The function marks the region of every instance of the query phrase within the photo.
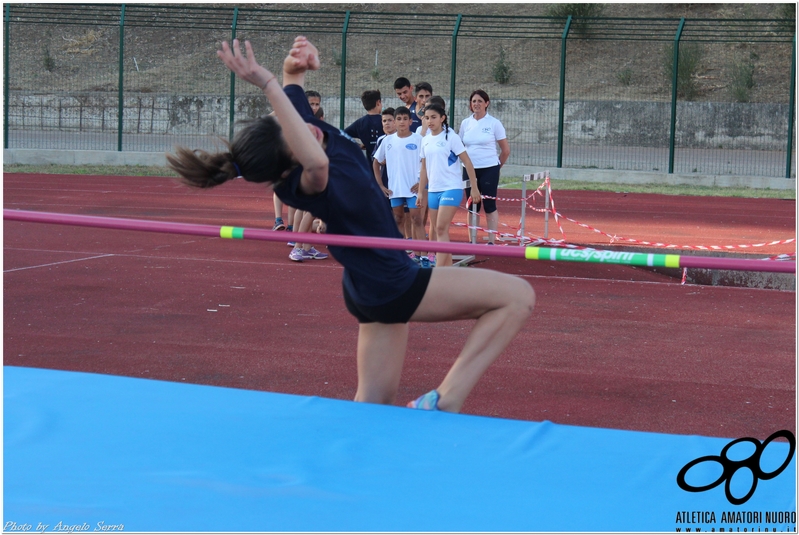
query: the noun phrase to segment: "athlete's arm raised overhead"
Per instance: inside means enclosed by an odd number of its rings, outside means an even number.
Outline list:
[[[299,114],[277,81],[277,77],[257,62],[250,41],[245,41],[246,58],[241,51],[238,39],[232,42],[232,48],[224,41],[217,54],[227,67],[240,78],[260,88],[268,98],[275,112],[283,132],[283,136],[293,157],[303,169],[300,186],[304,194],[314,194],[322,192],[327,186],[329,161],[322,146],[323,134],[320,129],[305,122]],[[320,65],[317,50],[305,37],[299,36],[295,40],[292,48],[284,61],[283,70],[284,85],[304,85],[305,71],[319,69]]]

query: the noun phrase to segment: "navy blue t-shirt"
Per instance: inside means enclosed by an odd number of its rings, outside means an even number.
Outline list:
[[[299,189],[302,167],[292,171],[286,180],[273,190],[285,204],[311,213],[325,222],[329,233],[344,235],[402,238],[384,195],[377,185],[371,166],[367,166],[359,147],[343,135],[340,130],[313,117],[302,87],[290,84],[283,89],[305,121],[318,127],[326,134],[327,144],[325,150],[329,160],[328,186],[323,192],[312,196],[303,195]],[[377,306],[385,304],[405,293],[415,280],[419,268],[403,250],[393,250],[330,246],[329,251],[344,267],[343,283],[355,303],[366,306]]]
[[[383,135],[382,114],[367,115],[367,114],[354,122],[343,131],[351,137],[360,139],[363,144],[368,164],[371,167],[376,142],[379,137]]]
[[[415,133],[418,127],[422,126],[422,121],[417,112],[417,104],[414,100],[409,109],[411,116],[411,122],[410,131]]]

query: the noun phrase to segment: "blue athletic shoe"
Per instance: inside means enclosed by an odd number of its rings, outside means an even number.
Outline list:
[[[436,411],[440,410],[438,407],[438,402],[440,397],[437,390],[433,390],[414,400],[408,403],[407,406],[409,408],[425,410],[431,410]]]
[[[285,230],[286,226],[282,218],[278,217],[275,222],[273,229],[275,231]]]
[[[330,256],[328,254],[320,252],[313,247],[307,251],[303,251],[303,255],[304,259],[313,259],[317,260],[326,259]]]
[[[422,256],[421,259],[420,264],[421,268],[428,268],[429,270],[430,266],[431,268],[429,260],[426,256]]]

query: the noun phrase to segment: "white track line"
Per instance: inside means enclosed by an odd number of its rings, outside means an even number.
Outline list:
[[[115,256],[114,254],[105,254],[103,255],[90,257],[59,262],[51,263],[40,265],[4,270],[3,273],[7,273],[17,271],[40,268],[57,265],[69,263],[89,260]]]
[[[286,261],[256,261],[240,260],[220,259],[197,257],[181,257],[167,256],[152,254],[135,254],[122,252],[124,253],[111,253],[93,257],[94,258],[99,258],[111,256],[123,258],[133,258],[163,260],[188,261],[196,261],[218,263],[241,264],[265,266],[294,267],[300,265],[306,265],[303,269],[307,269],[308,267],[343,270],[343,266],[334,260],[330,263],[323,262],[315,260],[311,261],[297,262],[290,261],[286,253]],[[79,251],[46,250],[40,249],[31,249],[15,247],[3,247],[3,251],[17,251],[74,254]],[[41,267],[63,263],[79,261],[82,259],[78,259],[69,261],[15,269],[4,271],[4,272]],[[87,257],[85,260],[92,259]],[[85,251],[84,254],[90,254]]]
[[[114,256],[118,257],[182,261],[197,261],[219,263],[243,264],[284,267],[300,267],[296,264],[304,264],[306,269],[310,266],[317,268],[342,270],[343,266],[334,261],[330,264],[321,262],[310,261],[306,262],[293,262],[255,261],[220,259],[188,257],[175,257],[155,255],[120,253],[106,254],[98,256],[24,268],[18,268],[4,271],[4,273],[72,262]],[[759,288],[703,285],[690,284],[682,285],[675,279],[671,281],[647,281],[605,278],[574,277],[554,275],[513,274],[522,278],[567,281],[600,282],[630,284],[681,286],[688,288],[701,288],[709,291],[716,290],[748,290],[775,291],[771,289]],[[70,253],[70,251],[60,251],[4,247],[5,250]]]

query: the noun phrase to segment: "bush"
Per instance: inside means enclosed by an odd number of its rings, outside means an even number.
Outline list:
[[[625,68],[616,75],[617,79],[621,85],[626,86],[630,86],[632,82],[633,72],[630,68]]]
[[[55,59],[52,56],[48,45],[45,45],[43,53],[43,65],[46,71],[51,72],[55,69],[56,65]]]
[[[589,31],[590,23],[585,19],[593,17],[600,17],[604,9],[604,4],[590,4],[554,4],[548,7],[546,11],[547,16],[565,18],[569,16],[573,18],[571,30],[578,34],[586,35]]]
[[[678,70],[677,75],[677,92],[678,96],[690,101],[694,99],[699,93],[699,85],[696,77],[701,67],[703,52],[702,47],[696,43],[684,43],[679,46]],[[674,58],[674,44],[671,43],[664,48],[663,64],[664,70],[670,84],[673,78]]]
[[[504,84],[508,83],[512,74],[512,70],[506,56],[505,50],[501,46],[499,58],[495,64],[493,70],[493,77],[496,82],[500,84]]]
[[[746,61],[740,61],[732,64],[729,68],[729,73],[730,83],[728,87],[733,99],[738,102],[749,102],[751,97],[751,91],[755,86],[754,75],[755,67],[753,63]]]

